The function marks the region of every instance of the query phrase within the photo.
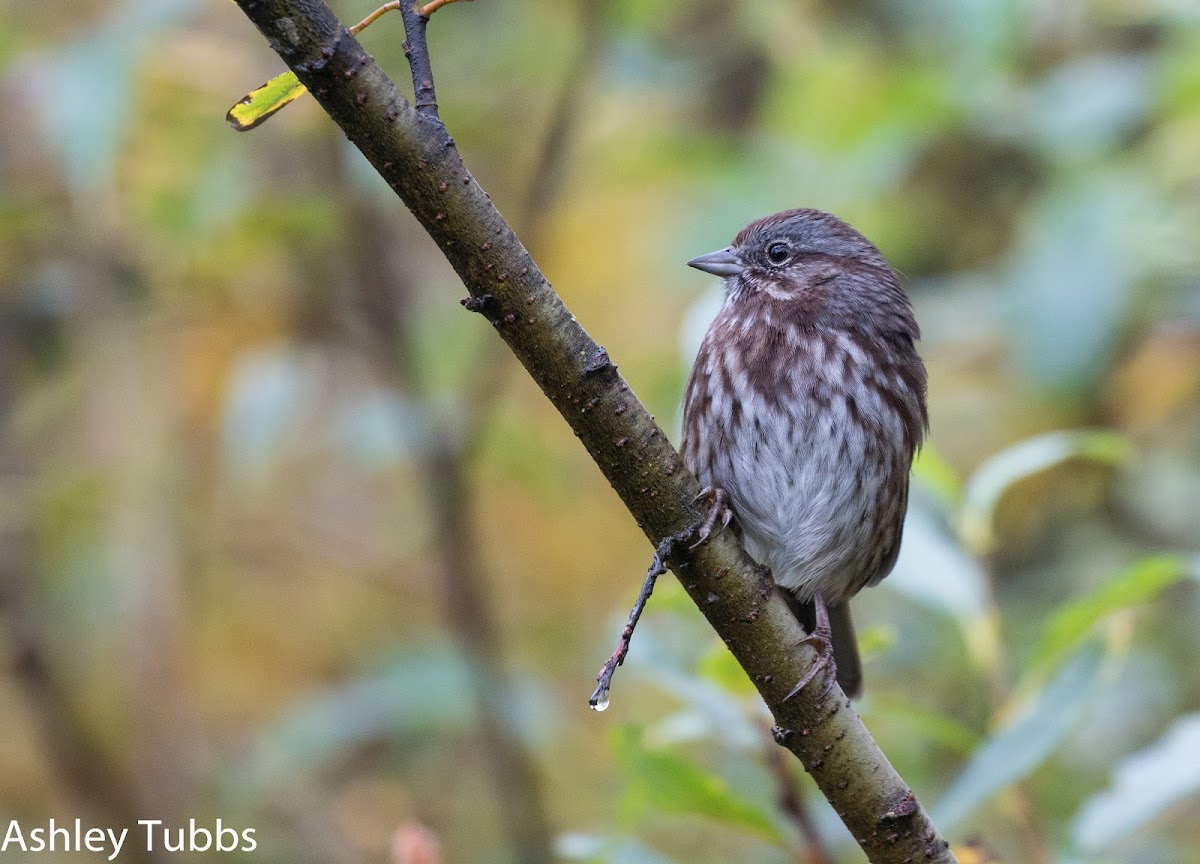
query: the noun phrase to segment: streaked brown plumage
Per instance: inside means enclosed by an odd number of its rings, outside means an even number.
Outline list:
[[[685,395],[682,454],[703,484],[726,492],[749,554],[769,567],[809,634],[820,628],[826,606],[831,632],[817,634],[818,646],[837,663],[839,684],[852,696],[861,691],[861,669],[847,603],[856,592],[885,578],[896,562],[907,504],[909,470],[927,427],[925,370],[913,344],[920,333],[909,301],[896,276],[873,244],[842,220],[816,209],[785,211],[747,225],[728,248],[690,261],[691,266],[726,278],[726,299],[702,342]]]

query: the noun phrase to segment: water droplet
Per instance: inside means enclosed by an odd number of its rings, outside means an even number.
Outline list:
[[[610,701],[607,695],[605,695],[590,703],[590,707],[597,712],[603,712],[609,707]]]

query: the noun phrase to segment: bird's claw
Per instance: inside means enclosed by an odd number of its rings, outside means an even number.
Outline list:
[[[819,674],[825,672],[825,681],[819,699],[824,699],[837,679],[837,667],[833,652],[832,632],[826,607],[821,598],[815,600],[816,612],[816,621],[813,631],[800,641],[798,645],[809,644],[813,646],[816,654],[810,666],[800,680],[784,698],[785,702],[795,696]]]
[[[784,698],[785,702],[795,696],[819,674],[825,672],[825,682],[819,698],[823,699],[828,693],[832,687],[837,675],[837,667],[833,655],[831,642],[813,633],[798,644],[812,644],[817,653],[815,658],[802,678]]]
[[[711,508],[706,518],[696,530],[695,535],[697,539],[690,548],[694,550],[725,530],[733,519],[733,512],[728,503],[729,499],[728,493],[722,488],[713,486],[706,486],[693,501],[698,502],[706,499],[711,502]],[[718,521],[721,527],[716,528]]]

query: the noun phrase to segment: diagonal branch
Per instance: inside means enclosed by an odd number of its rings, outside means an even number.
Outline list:
[[[802,794],[789,769],[789,765],[780,750],[772,750],[767,755],[768,767],[776,781],[778,802],[781,810],[797,827],[805,845],[805,861],[809,864],[833,864],[832,860],[824,847],[814,821],[808,811]]]
[[[441,120],[410,104],[321,0],[236,0],[271,45],[407,205],[449,261],[471,294],[467,306],[485,316],[573,429],[653,544],[699,521],[704,514],[695,500],[700,489],[673,447],[600,346],[579,325],[465,165]],[[705,546],[679,555],[672,567],[685,589],[736,657],[776,717],[775,740],[798,756],[866,853],[877,864],[919,861],[945,864],[956,860],[914,796],[877,746],[837,686],[824,696],[810,689],[785,702],[784,697],[814,659],[812,649],[795,647],[804,633],[772,584],[728,531]],[[407,31],[411,49],[416,34]]]

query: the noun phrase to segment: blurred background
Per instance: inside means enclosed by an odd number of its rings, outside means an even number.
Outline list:
[[[572,434],[483,321],[459,308],[464,289],[410,216],[309,97],[245,135],[228,129],[225,110],[283,66],[237,8],[225,0],[9,0],[0,6],[0,712],[0,818],[120,826],[143,818],[257,829],[257,851],[209,857],[265,862],[852,862],[863,858],[793,759],[781,760],[753,691],[672,578],[662,579],[605,714],[586,701],[646,569],[650,547]],[[863,719],[911,786],[969,861],[1191,864],[1200,851],[1200,216],[1200,6],[1188,0],[681,0],[483,1],[443,8],[429,27],[442,113],[467,161],[570,306],[674,437],[683,383],[721,286],[681,262],[724,245],[748,220],[795,205],[832,209],[871,237],[906,278],[924,331],[933,435],[916,468],[914,498],[898,571],[854,602],[867,664]],[[361,38],[407,91],[400,16],[385,15]],[[348,24],[372,11],[375,0],[334,2]],[[157,858],[128,843],[122,861]]]

